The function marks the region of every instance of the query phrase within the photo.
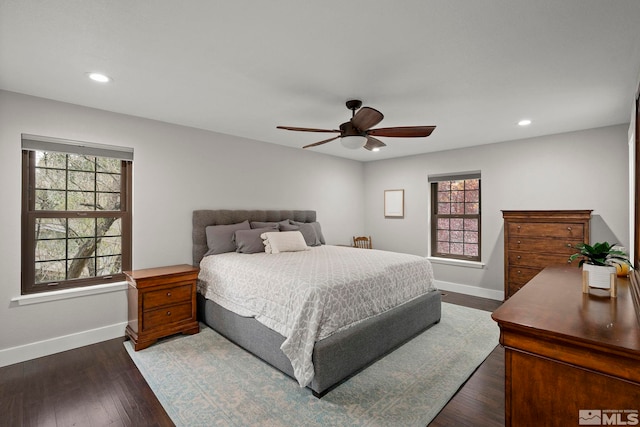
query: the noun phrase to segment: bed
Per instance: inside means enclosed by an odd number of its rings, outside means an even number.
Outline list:
[[[210,230],[248,221],[252,224],[283,223],[297,224],[308,244],[310,238],[304,231],[318,226],[315,210],[195,210],[193,214],[193,264],[201,268],[198,284],[198,315],[201,321],[235,343],[309,388],[315,396],[320,397],[351,376],[440,320],[441,312],[441,294],[432,284],[431,266],[426,259],[410,255],[379,251],[326,245],[319,228],[315,246],[299,252],[274,255],[256,253],[249,255],[227,252],[208,255],[212,250],[207,243],[207,226]],[[255,276],[266,277],[265,269],[279,273],[267,278],[270,287],[269,298],[283,290],[300,286],[309,281],[310,273],[300,277],[288,276],[288,270],[305,270],[308,264],[313,276],[322,281],[334,273],[325,270],[344,268],[352,263],[359,265],[358,292],[344,291],[332,301],[344,301],[350,307],[355,307],[358,302],[346,302],[350,293],[356,295],[356,299],[367,299],[359,293],[379,291],[399,277],[406,277],[406,281],[414,283],[405,290],[400,289],[404,299],[393,302],[393,295],[387,301],[374,304],[379,312],[372,314],[367,304],[360,304],[365,313],[364,318],[329,321],[334,329],[317,327],[314,333],[298,333],[299,329],[271,322],[275,316],[263,315],[260,308],[242,307],[242,299],[224,294],[221,287],[223,271],[233,286],[226,287],[234,292]],[[407,258],[418,271],[404,273],[399,267],[390,266],[395,272],[391,278],[377,278],[376,266],[396,258]],[[288,322],[293,317],[299,323],[315,323],[314,310],[299,310],[294,314],[286,314]],[[280,259],[287,260],[289,268],[273,268]],[[269,233],[261,237],[272,236],[274,242],[285,235]],[[332,267],[317,268],[318,264],[328,262]],[[361,256],[373,259],[362,263],[358,260]],[[317,318],[327,316],[321,307]],[[313,289],[324,287],[311,283]],[[299,312],[310,313],[306,319]],[[303,355],[300,362],[294,354]]]

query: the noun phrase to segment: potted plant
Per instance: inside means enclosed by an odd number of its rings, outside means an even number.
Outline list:
[[[587,292],[586,288],[587,286],[596,288],[609,289],[615,286],[615,280],[617,272],[617,268],[626,267],[633,267],[625,252],[616,244],[610,244],[607,242],[601,242],[591,245],[584,243],[579,243],[574,246],[579,252],[572,254],[569,258],[569,263],[578,258],[581,258],[577,266],[583,268],[583,291]],[[612,296],[615,296],[615,288],[612,291]]]

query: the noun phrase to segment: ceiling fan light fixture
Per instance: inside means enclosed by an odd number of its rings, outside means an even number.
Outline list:
[[[278,129],[297,131],[312,132],[333,133],[339,135],[310,144],[304,145],[303,149],[315,147],[340,139],[343,147],[352,150],[363,148],[370,151],[379,151],[380,148],[387,145],[376,137],[386,137],[407,138],[428,137],[434,130],[436,126],[408,126],[371,129],[383,120],[384,116],[381,112],[370,107],[361,107],[362,102],[358,100],[350,100],[346,102],[346,107],[352,111],[352,116],[350,120],[339,125],[339,129],[322,129],[303,127],[277,126]]]
[[[358,149],[364,147],[367,142],[367,137],[360,135],[348,135],[350,136],[345,136],[341,138],[341,143],[345,148],[350,149]]]

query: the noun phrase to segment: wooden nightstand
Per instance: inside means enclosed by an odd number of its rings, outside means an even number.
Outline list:
[[[133,343],[136,351],[146,348],[153,344],[160,338],[178,333],[189,334],[199,333],[199,325],[196,314],[196,284],[199,268],[184,264],[180,265],[129,271],[124,271],[129,285],[128,290],[128,323],[125,332]]]

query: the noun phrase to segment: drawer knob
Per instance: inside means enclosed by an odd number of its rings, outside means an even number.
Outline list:
[[[166,315],[169,316],[171,315],[171,311],[167,311]]]
[[[571,243],[567,243],[567,247],[571,248],[569,247],[571,247]]]
[[[167,297],[171,297],[172,296],[171,292],[167,292]]]
[[[521,228],[520,224],[519,226],[518,224],[517,229],[520,230]]]
[[[517,242],[518,245],[522,243],[521,242],[519,239]]]
[[[519,274],[522,274],[521,270],[519,270],[518,269],[517,274],[521,275]]]
[[[520,260],[521,258],[520,254],[519,256],[518,254],[517,259]]]
[[[572,228],[571,227],[567,227],[567,229],[570,233],[572,230]]]

